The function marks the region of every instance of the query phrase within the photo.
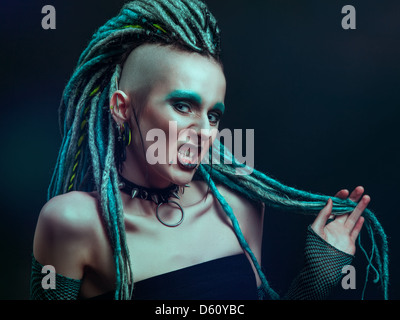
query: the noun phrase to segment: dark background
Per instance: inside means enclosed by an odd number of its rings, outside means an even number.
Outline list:
[[[309,191],[333,195],[342,188],[352,189],[362,184],[372,199],[370,207],[377,215],[387,233],[390,242],[391,274],[390,298],[399,299],[399,210],[399,139],[400,31],[400,1],[314,1],[208,0],[208,4],[219,21],[222,32],[223,59],[228,85],[226,101],[227,111],[221,128],[255,129],[255,167],[289,185]],[[0,4],[1,67],[0,168],[0,195],[1,205],[0,242],[1,258],[0,299],[28,299],[32,241],[37,217],[46,199],[47,188],[61,141],[58,128],[57,110],[63,89],[71,74],[79,56],[95,30],[118,12],[124,1],[87,0],[83,1],[38,1],[6,0]],[[301,267],[306,226],[312,221],[309,217],[268,210],[265,222],[263,264],[272,286],[282,294]],[[360,299],[365,273],[365,257],[358,250],[356,258],[357,290],[344,291],[340,287],[333,297],[344,299]],[[343,30],[341,26],[341,8],[349,3],[356,8],[357,30]],[[54,5],[57,13],[56,30],[43,30],[41,8],[47,4]],[[368,287],[366,299],[382,298],[378,286],[371,283]]]

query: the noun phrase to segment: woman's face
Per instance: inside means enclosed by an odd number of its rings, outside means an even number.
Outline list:
[[[126,93],[129,99],[131,107],[137,114],[140,131],[142,135],[144,148],[142,142],[133,112],[128,113],[130,126],[132,130],[132,143],[127,149],[127,158],[123,168],[123,174],[136,182],[153,187],[163,188],[172,183],[183,185],[191,181],[198,164],[207,152],[208,148],[215,139],[220,119],[224,112],[224,100],[226,88],[226,82],[221,66],[211,58],[179,50],[169,46],[146,44],[135,49],[128,58],[123,68],[120,83],[120,89]],[[147,177],[143,176],[147,169]]]

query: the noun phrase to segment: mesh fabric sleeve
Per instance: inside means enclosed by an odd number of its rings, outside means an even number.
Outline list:
[[[57,274],[55,274],[55,289],[50,288],[44,289],[42,285],[42,281],[46,274],[42,272],[43,265],[36,261],[36,260],[32,254],[32,267],[30,287],[30,300],[77,300],[79,295],[81,284],[81,280],[74,279]]]
[[[305,265],[299,274],[292,283],[284,299],[297,300],[319,300],[326,299],[334,287],[338,285],[343,275],[342,272],[343,267],[352,263],[354,256],[351,255],[337,249],[331,245],[314,232],[310,225],[307,231],[307,235],[304,255],[305,259]]]

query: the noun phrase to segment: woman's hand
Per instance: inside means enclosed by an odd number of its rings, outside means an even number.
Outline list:
[[[332,208],[332,201],[330,198],[325,207],[320,212],[311,226],[314,231],[322,238],[337,249],[352,255],[354,255],[356,249],[355,242],[360,232],[364,222],[364,219],[361,215],[366,208],[370,201],[370,197],[367,195],[363,195],[364,191],[363,187],[359,186],[349,195],[349,191],[344,189],[339,192],[334,196],[345,200],[348,196],[350,200],[358,203],[352,213],[336,216],[333,221],[326,225],[327,221],[331,216]]]

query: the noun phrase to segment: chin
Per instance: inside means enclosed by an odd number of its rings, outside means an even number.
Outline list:
[[[158,164],[151,166],[152,168],[149,180],[153,186],[159,185],[160,188],[165,187],[172,183],[181,186],[183,186],[191,182],[195,174],[198,167],[198,161],[204,157],[197,157],[196,154],[192,155],[187,150],[177,154],[175,163],[165,164]]]
[[[157,165],[157,167],[153,167],[151,171],[149,171],[148,181],[150,186],[154,188],[164,188],[171,184],[175,184],[181,186],[183,186],[191,182],[196,171],[196,169],[194,168],[190,170],[181,168],[178,164],[173,164],[167,165]]]
[[[192,169],[186,168],[182,168],[179,164],[175,164],[170,166],[171,172],[170,171],[171,182],[178,185],[183,186],[191,182],[196,171],[196,168],[190,168]]]

